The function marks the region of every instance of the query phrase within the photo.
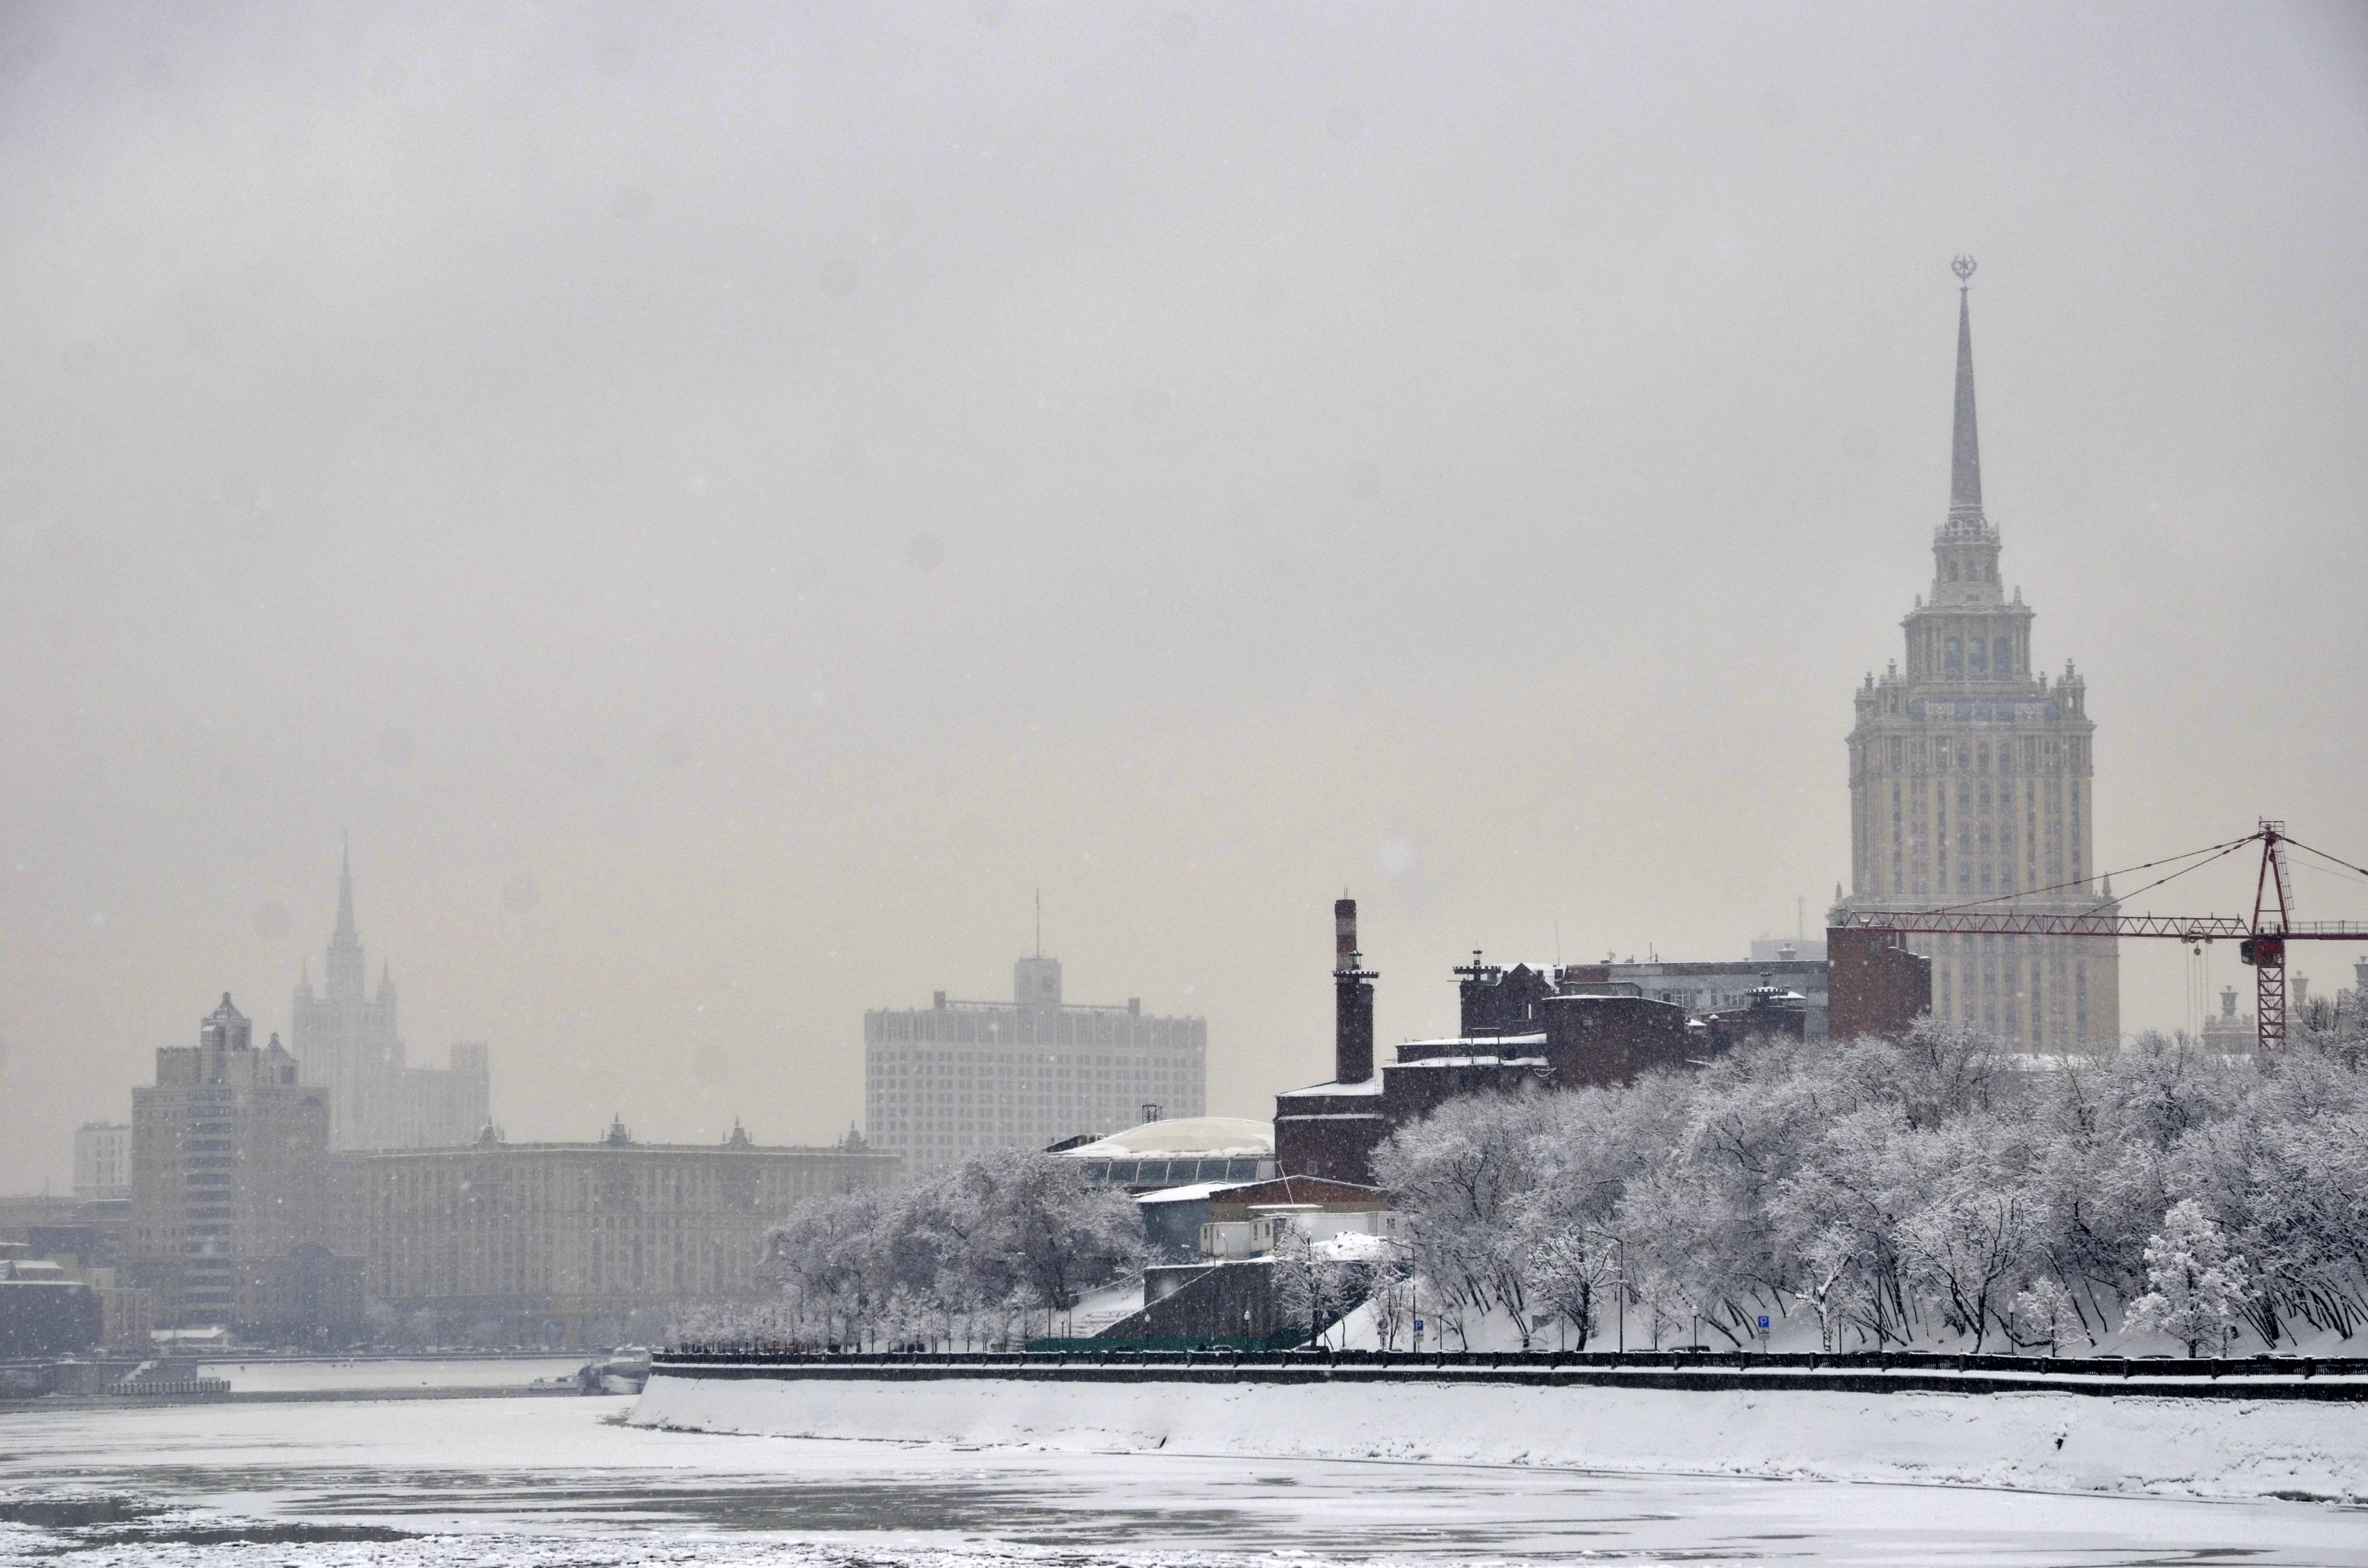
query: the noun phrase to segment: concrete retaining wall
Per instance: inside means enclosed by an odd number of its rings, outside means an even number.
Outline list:
[[[1290,1378],[1253,1367],[1194,1377],[1149,1376],[1145,1368],[1087,1367],[1026,1376],[911,1367],[898,1376],[855,1366],[800,1371],[660,1366],[630,1417],[638,1426],[774,1436],[1307,1458],[1543,1464],[1588,1469],[1901,1481],[2214,1496],[2368,1496],[2368,1420],[2354,1403],[2317,1399],[2097,1397],[2039,1388],[1986,1395],[1896,1386],[1878,1392],[1814,1386],[1665,1386],[1444,1377]]]

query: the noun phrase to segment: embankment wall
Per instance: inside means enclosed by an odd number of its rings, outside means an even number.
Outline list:
[[[1872,1392],[1799,1386],[1686,1388],[1395,1378],[1358,1381],[982,1375],[876,1376],[848,1367],[831,1376],[743,1368],[723,1377],[661,1366],[629,1417],[636,1426],[756,1435],[1323,1459],[1554,1465],[1583,1469],[1903,1482],[2220,1497],[2368,1498],[2368,1410],[2353,1400],[2078,1393],[2042,1389],[2004,1392]]]

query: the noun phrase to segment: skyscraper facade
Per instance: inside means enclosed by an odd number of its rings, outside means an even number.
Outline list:
[[[302,1082],[324,1090],[330,1115],[331,1147],[339,1150],[445,1147],[470,1144],[490,1122],[489,1062],[485,1045],[468,1041],[451,1046],[448,1069],[407,1067],[397,1017],[398,995],[386,967],[373,993],[366,984],[366,960],[354,914],[353,881],[348,853],[340,868],[336,925],[327,946],[324,990],[316,992],[307,967],[291,1004],[290,1048],[299,1063]]]
[[[1200,1017],[1146,1016],[1135,999],[1121,1006],[1064,1004],[1060,960],[1040,955],[1017,961],[1011,1003],[950,1001],[939,992],[930,1008],[868,1011],[865,1018],[867,1133],[875,1150],[903,1156],[907,1175],[926,1175],[992,1148],[1041,1148],[1069,1137],[1113,1132],[1144,1120],[1146,1105],[1167,1118],[1205,1115],[1206,1023]]]
[[[275,1035],[263,1049],[253,1045],[251,1024],[226,994],[201,1023],[198,1045],[158,1050],[154,1085],[133,1089],[131,1220],[124,1266],[133,1284],[155,1292],[158,1315],[166,1324],[227,1324],[279,1337],[350,1327],[361,1321],[359,1249],[338,1250],[325,1105],[322,1091],[300,1085],[296,1062]]]
[[[1962,261],[1950,507],[1933,540],[1934,579],[1903,620],[1906,656],[1858,689],[1849,750],[1851,810],[1851,882],[1836,913],[1943,909],[2055,915],[2112,913],[2110,885],[2095,879],[2092,722],[2086,710],[2085,684],[2068,659],[2058,675],[2034,673],[2031,609],[2000,575],[2000,534],[1983,508],[1965,259]],[[1910,945],[1931,959],[1933,1014],[1948,1022],[1978,1026],[2026,1051],[2060,1051],[2085,1044],[2113,1045],[2119,1040],[2117,944],[2111,938],[1951,934],[1913,937]]]

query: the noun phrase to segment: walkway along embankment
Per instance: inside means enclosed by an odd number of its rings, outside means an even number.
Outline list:
[[[2368,1361],[2042,1361],[2008,1357],[1861,1356],[1226,1354],[820,1355],[709,1350],[662,1354],[630,1420],[641,1426],[761,1435],[1286,1458],[1540,1464],[1594,1470],[1727,1473],[2230,1496],[2368,1497]]]
[[[2368,1358],[2268,1358],[2178,1360],[1882,1353],[1838,1354],[1492,1352],[1413,1354],[1377,1352],[1131,1352],[895,1354],[807,1354],[735,1349],[684,1350],[656,1354],[654,1372],[693,1379],[836,1380],[915,1381],[962,1379],[1222,1384],[1497,1383],[1543,1387],[1623,1387],[1662,1390],[1987,1394],[2045,1392],[2094,1395],[2368,1402]]]

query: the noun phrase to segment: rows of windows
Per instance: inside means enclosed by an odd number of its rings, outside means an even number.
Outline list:
[[[2090,1022],[2087,997],[2092,944],[2079,939],[1992,935],[1927,937],[1933,955],[1933,1012],[1941,1019],[1983,1029],[2034,1050],[2063,1051],[2089,1041]]]
[[[411,1299],[543,1291],[575,1292],[588,1290],[734,1291],[749,1285],[768,1216],[728,1224],[708,1223],[690,1227],[645,1222],[615,1229],[588,1225],[560,1231],[522,1227],[492,1235],[438,1233],[392,1235],[381,1229],[370,1250],[370,1287],[379,1295]]]
[[[1205,1019],[1156,1017],[1110,1008],[1031,1007],[967,1005],[942,1008],[871,1011],[865,1017],[865,1040],[870,1045],[938,1044],[1065,1048],[1098,1047],[1150,1050],[1186,1050],[1205,1047]]]
[[[2033,733],[1978,739],[1971,736],[1876,735],[1866,740],[1861,768],[1888,775],[1938,773],[1975,775],[2085,776],[2089,767],[2089,745],[2085,736]]]
[[[1992,778],[1985,767],[1954,775],[1953,788],[1944,779],[1893,777],[1885,792],[1863,786],[1853,790],[1854,863],[1859,892],[1921,896],[1947,892],[2014,893],[2084,881],[2088,874],[2080,816],[2085,780],[2051,776]],[[1987,765],[1988,744],[1965,742],[1958,749],[1972,751]]]

